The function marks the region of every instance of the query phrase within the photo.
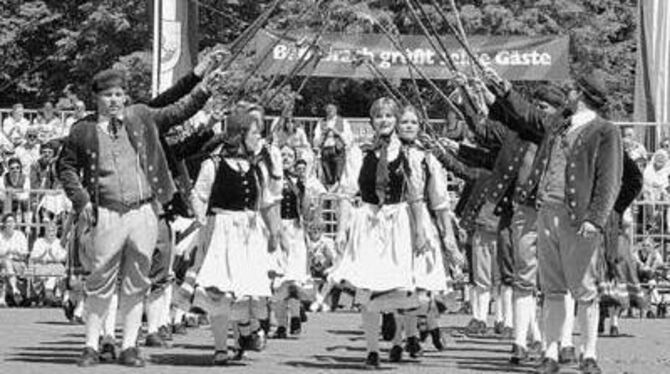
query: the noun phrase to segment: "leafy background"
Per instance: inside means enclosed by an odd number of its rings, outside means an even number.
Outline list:
[[[55,0],[30,1],[4,0],[0,5],[0,107],[8,107],[17,102],[22,102],[29,108],[39,107],[46,100],[56,101],[67,84],[73,84],[79,98],[90,98],[88,83],[94,72],[113,66],[125,68],[131,75],[132,98],[146,100],[150,93],[151,29],[149,13],[150,0],[99,0],[95,1]],[[457,0],[467,35],[569,35],[571,39],[571,71],[579,72],[589,67],[600,67],[608,73],[608,84],[611,94],[609,113],[613,120],[629,120],[632,116],[637,37],[637,0]],[[369,14],[397,33],[421,34],[403,0],[326,0],[316,9],[308,10],[304,18],[298,15],[315,0],[285,0],[269,21],[268,27],[277,30],[291,29],[316,32],[322,28],[328,32],[378,32],[372,24],[361,18],[360,14]],[[269,105],[277,111],[295,97],[297,115],[321,115],[324,104],[329,101],[337,101],[345,115],[364,116],[371,101],[385,93],[379,82],[367,80],[312,78],[298,98],[288,89]],[[228,44],[264,10],[271,0],[200,0],[199,14],[200,50]],[[443,116],[443,103],[425,84],[421,84],[421,97],[427,104],[431,116]],[[245,89],[246,95],[257,96],[269,79],[256,75]],[[430,8],[428,0],[421,0],[439,31],[448,34],[448,29]],[[247,56],[235,65],[239,76],[250,69],[252,56]],[[409,82],[395,82],[408,97],[415,97]],[[297,78],[292,83],[293,90],[299,86],[301,79]],[[450,11],[446,0],[439,0],[445,10]],[[448,89],[449,82],[439,82],[440,86]]]

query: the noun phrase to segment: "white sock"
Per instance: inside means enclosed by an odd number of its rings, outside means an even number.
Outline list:
[[[276,322],[278,327],[287,327],[289,318],[288,313],[288,300],[281,300],[274,303],[274,309]]]
[[[532,310],[535,306],[533,303],[533,298],[531,294],[523,292],[516,292],[514,300],[514,328],[515,344],[522,347],[526,348],[526,344],[529,326],[531,322]]]
[[[111,299],[104,319],[103,328],[103,336],[108,336],[115,337],[116,335],[115,327],[116,327],[118,307],[118,293],[114,293]]]
[[[377,312],[364,311],[361,313],[362,321],[362,325],[364,332],[367,348],[367,353],[375,352],[379,352],[379,340],[380,318],[380,314]]]
[[[161,326],[170,326],[171,322],[170,314],[172,302],[172,291],[173,289],[171,284],[169,284],[164,291],[162,297],[163,305],[161,313]]]
[[[145,308],[147,320],[147,331],[149,334],[156,333],[161,325],[162,314],[164,305],[163,293],[159,294],[152,294],[148,295],[145,301]]]
[[[143,295],[139,294],[140,295],[121,295],[119,301],[121,306],[120,311],[124,329],[123,331],[122,350],[130,348],[136,347],[137,341],[138,331],[141,326],[143,310]]]
[[[396,327],[394,336],[392,340],[392,344],[395,346],[396,345],[400,345],[402,344],[403,336],[403,327],[405,324],[405,318],[399,314],[397,313],[393,313],[393,315],[395,322]]]
[[[494,300],[494,319],[495,323],[503,322],[504,318],[503,317],[503,304],[501,288],[501,287],[496,286],[498,287],[494,287],[493,295],[492,296]]]
[[[426,317],[426,328],[430,331],[439,328],[438,320],[439,316],[435,307],[430,309]]]
[[[468,294],[470,295],[470,301],[472,313],[472,315],[474,319],[478,319],[480,314],[480,310],[478,300],[478,294],[477,289],[475,286],[471,286],[470,285]]]
[[[540,328],[538,320],[537,311],[537,300],[535,296],[531,294],[532,303],[532,307],[530,310],[530,316],[529,323],[530,335],[531,341],[536,342],[543,342],[544,340]]]
[[[295,298],[289,298],[287,304],[289,313],[291,318],[301,317],[300,316],[300,309],[301,305],[300,300],[299,300]]]
[[[564,325],[566,308],[565,307],[565,301],[562,295],[554,298],[550,297],[545,298],[544,315],[546,343],[547,347],[545,353],[545,357],[558,361],[558,344],[561,337],[562,329]]]
[[[596,358],[596,347],[598,335],[597,328],[598,328],[599,310],[599,303],[594,301],[587,303],[579,303],[578,310],[578,316],[581,339],[583,347],[583,351],[584,358]]]
[[[419,336],[418,325],[418,317],[416,316],[405,316],[404,321],[405,333],[406,337],[417,337]]]
[[[574,347],[573,338],[574,325],[575,317],[574,313],[575,307],[575,302],[571,294],[569,292],[565,295],[564,300],[565,300],[564,307],[566,317],[564,326],[562,330],[561,339],[561,347]]]
[[[175,308],[174,310],[173,323],[178,324],[182,323],[185,313],[184,311],[178,308]]]
[[[90,296],[86,299],[85,306],[88,314],[85,327],[86,333],[86,346],[97,351],[98,349],[101,330],[103,326],[103,319],[109,309],[110,299],[105,299],[94,296]]]
[[[504,327],[512,327],[514,319],[513,306],[513,291],[512,287],[508,286],[502,286],[501,290],[502,308]]]
[[[214,337],[215,347],[215,351],[227,351],[227,340],[228,328],[229,316],[226,314],[221,314],[210,317],[210,322],[212,330]]]
[[[489,314],[490,306],[491,293],[489,289],[485,289],[477,287],[476,289],[478,309],[479,309],[479,314],[476,318],[480,321],[486,322]]]
[[[614,306],[609,308],[610,324],[613,327],[617,327],[618,329],[619,323],[619,316],[620,308],[618,307],[614,307]]]

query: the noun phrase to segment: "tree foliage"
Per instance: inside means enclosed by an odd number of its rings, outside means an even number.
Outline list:
[[[0,63],[0,105],[7,106],[19,100],[34,107],[47,99],[55,100],[69,82],[76,86],[80,97],[87,97],[88,83],[95,71],[115,65],[127,68],[131,74],[134,98],[147,97],[150,80],[149,54],[151,46],[151,31],[146,0],[55,0],[25,1],[13,0],[0,3],[0,52],[4,56]],[[632,110],[636,53],[636,0],[456,0],[467,35],[569,35],[571,39],[571,70],[576,73],[592,67],[600,67],[610,74],[609,85],[611,96],[610,115],[615,119],[628,119]],[[365,33],[379,32],[371,17],[396,33],[422,34],[403,0],[337,0],[321,1],[319,7],[314,7],[314,0],[284,0],[266,26],[279,32],[287,29],[315,34],[322,29],[326,32]],[[370,102],[385,93],[378,82],[366,80],[311,78],[297,102],[297,114],[318,116],[326,101],[338,102],[346,115],[365,116]],[[261,14],[272,0],[199,0],[200,48],[205,49],[228,44]],[[420,84],[422,99],[427,102],[433,115],[439,115],[444,103],[424,84]],[[245,56],[236,66],[236,78],[231,80],[229,90],[233,92],[253,64],[253,56]],[[254,76],[248,83],[244,94],[259,96],[271,77]],[[430,6],[430,0],[419,0],[440,33],[450,32]],[[269,106],[279,110],[292,96],[290,89]],[[396,82],[406,95],[413,97],[415,92],[409,82]],[[454,14],[445,0],[437,0],[453,20]],[[303,80],[296,78],[290,84],[295,90]],[[438,82],[446,88],[449,82]]]

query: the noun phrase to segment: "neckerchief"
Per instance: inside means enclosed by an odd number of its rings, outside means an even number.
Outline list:
[[[390,141],[390,136],[385,136],[381,137],[378,137],[375,144],[374,149],[380,152],[376,169],[375,187],[375,191],[378,198],[378,205],[381,206],[384,204],[386,195],[386,189],[390,181],[390,176],[388,168],[388,149]]]

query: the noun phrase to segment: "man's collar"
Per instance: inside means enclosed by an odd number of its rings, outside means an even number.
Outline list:
[[[571,117],[571,124],[574,126],[581,126],[586,124],[592,121],[597,118],[597,114],[593,111],[589,109],[581,109]]]

